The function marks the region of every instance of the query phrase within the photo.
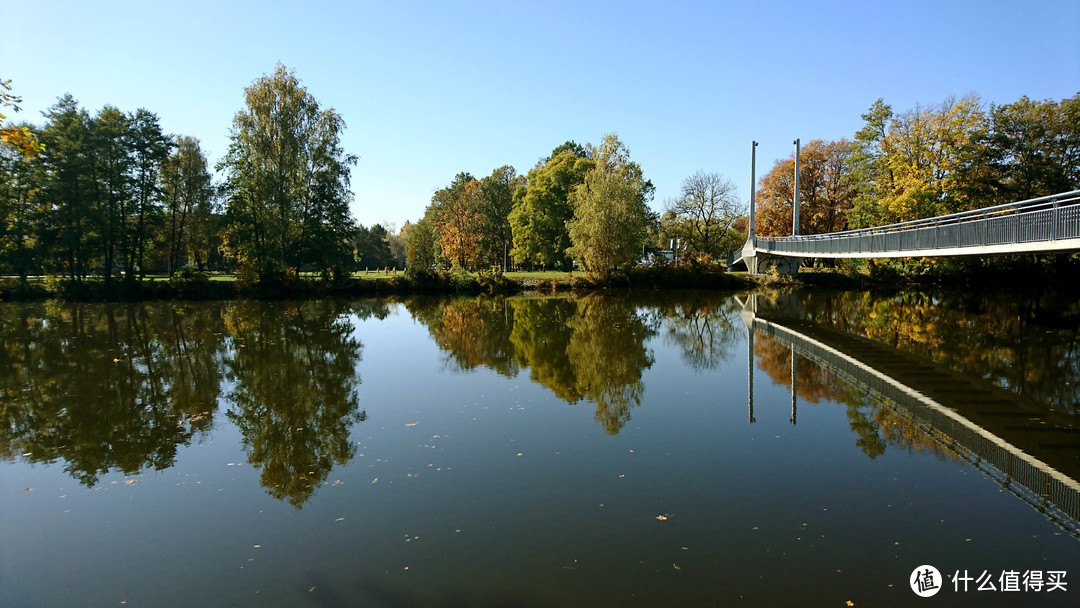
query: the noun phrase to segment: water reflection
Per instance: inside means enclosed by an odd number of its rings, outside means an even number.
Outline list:
[[[631,409],[641,404],[644,391],[642,372],[654,363],[653,353],[645,345],[646,340],[657,333],[658,318],[638,308],[627,298],[591,294],[579,297],[484,299],[462,299],[445,302],[423,299],[407,301],[406,305],[415,318],[427,326],[434,340],[460,371],[483,366],[512,378],[523,369],[529,369],[529,378],[569,403],[586,401],[596,405],[595,419],[609,434],[617,434],[630,418]]]
[[[101,476],[114,471],[129,475],[173,466],[180,446],[189,445],[214,426],[222,397],[229,405],[226,415],[240,429],[249,462],[261,470],[261,481],[271,495],[300,508],[336,464],[345,464],[355,453],[349,441],[350,427],[366,418],[358,403],[360,341],[354,337],[352,318],[383,317],[390,313],[386,302],[347,303],[330,301],[312,301],[300,303],[80,304],[47,303],[0,307],[0,417],[0,455],[48,464],[62,459],[65,471],[84,485],[95,486]],[[231,387],[223,396],[222,385]]]
[[[332,300],[279,303],[241,301],[227,305],[222,314],[233,348],[225,363],[226,377],[234,386],[225,397],[230,406],[226,416],[239,428],[249,463],[261,470],[261,482],[269,494],[300,508],[327,477],[334,464],[344,464],[355,455],[355,446],[348,440],[351,426],[366,419],[366,413],[359,409],[357,388],[361,381],[356,369],[361,357],[362,344],[353,335],[355,328],[347,314],[349,308],[342,302]]]
[[[813,293],[755,298],[758,317],[747,340],[747,311],[739,300],[714,293],[669,293],[614,296],[410,299],[403,306],[425,327],[444,355],[445,368],[463,373],[483,367],[510,379],[523,373],[566,403],[591,403],[597,424],[608,434],[617,435],[645,399],[644,372],[655,364],[652,344],[674,347],[687,367],[701,374],[729,366],[749,345],[750,423],[754,422],[752,382],[757,369],[777,384],[791,387],[791,424],[799,422],[798,404],[842,403],[857,447],[872,460],[892,448],[933,453],[947,459],[963,456],[941,439],[947,421],[930,423],[897,404],[905,398],[875,380],[826,362],[829,353],[783,334],[786,330],[842,351],[852,360],[911,385],[915,391],[963,413],[969,423],[1004,438],[1074,479],[1080,476],[1076,436],[1080,374],[1080,303],[1044,296],[1025,303],[905,292],[886,297],[860,293]],[[164,304],[34,304],[0,307],[0,455],[48,464],[59,460],[73,478],[91,487],[108,471],[130,474],[172,467],[179,451],[220,422],[219,402],[238,429],[247,459],[258,470],[267,493],[300,508],[331,473],[356,455],[349,432],[367,417],[359,395],[362,348],[355,319],[385,318],[393,303],[328,301]]]
[[[848,324],[842,315],[812,315],[806,301],[789,295],[762,296],[754,294],[741,301],[743,320],[750,334],[749,352],[776,383],[783,384],[784,367],[790,369],[793,421],[796,395],[814,403],[823,397],[846,404],[851,428],[858,436],[857,445],[869,458],[877,458],[890,446],[935,453],[939,456],[966,460],[1026,502],[1047,515],[1073,535],[1080,535],[1080,438],[1073,407],[1062,412],[1054,403],[1040,403],[1010,387],[1002,387],[896,348],[834,327]],[[796,366],[796,352],[814,361],[812,376],[798,373],[807,366]],[[753,388],[750,384],[751,422],[753,415]]]
[[[220,388],[222,341],[221,307],[210,304],[176,307],[160,304],[139,304],[98,306],[52,303],[0,308],[0,410],[0,454],[48,464],[63,458],[66,471],[86,486],[95,485],[100,476],[114,469],[129,475],[150,468],[158,470],[172,466],[179,448],[211,427]]]
[[[666,341],[680,348],[683,361],[691,368],[698,371],[714,370],[731,360],[735,351],[734,345],[740,343],[744,336],[744,330],[738,318],[739,307],[737,301],[731,297],[718,298],[715,294],[693,292],[655,304],[657,310],[664,320],[664,336]]]
[[[867,338],[967,374],[982,378],[1058,411],[1080,414],[1080,300],[1074,294],[1045,292],[1027,297],[990,297],[954,290],[946,292],[899,292],[887,294],[864,292],[814,292],[803,294],[800,298],[807,319],[817,324]]]

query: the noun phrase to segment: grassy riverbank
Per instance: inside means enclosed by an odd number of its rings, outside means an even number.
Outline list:
[[[167,299],[188,300],[215,300],[240,298],[271,299],[426,293],[496,293],[511,294],[525,292],[551,293],[573,291],[615,289],[750,289],[756,284],[743,273],[728,273],[719,268],[671,265],[663,267],[643,267],[612,275],[602,280],[591,278],[581,272],[557,272],[485,273],[434,271],[414,273],[358,273],[335,281],[316,276],[301,276],[288,281],[250,283],[238,280],[233,275],[193,273],[175,277],[149,276],[140,281],[88,279],[77,281],[56,278],[0,279],[0,301],[56,299],[78,301],[125,301]]]
[[[151,274],[141,281],[105,280],[98,278],[75,281],[53,277],[33,277],[25,281],[11,278],[0,279],[0,301],[59,299],[75,301],[200,300],[314,298],[423,293],[470,294],[560,293],[573,291],[695,289],[747,290],[760,287],[788,289],[855,289],[881,287],[951,287],[975,290],[999,289],[1005,286],[1024,288],[1049,285],[1067,288],[1080,286],[1080,258],[1064,255],[1035,261],[1018,257],[1012,262],[1002,258],[986,263],[971,261],[917,265],[869,264],[860,268],[821,269],[805,268],[796,276],[761,275],[755,277],[743,272],[728,272],[712,265],[674,264],[638,267],[597,280],[582,272],[510,272],[506,273],[430,271],[419,273],[363,271],[337,280],[328,280],[316,274],[302,274],[293,279],[274,282],[245,282],[229,274],[186,273],[172,277]]]

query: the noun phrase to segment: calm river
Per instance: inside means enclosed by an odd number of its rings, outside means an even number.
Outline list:
[[[956,606],[1078,606],[1080,597],[1080,303],[1074,298],[963,297],[953,293],[814,293],[747,296],[701,293],[598,296],[278,302],[0,305],[0,607],[138,606]]]

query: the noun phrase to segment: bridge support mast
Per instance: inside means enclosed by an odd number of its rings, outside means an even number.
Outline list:
[[[794,182],[793,187],[794,191],[793,202],[793,224],[792,235],[795,236],[799,235],[799,222],[800,192],[799,181],[800,173],[799,169],[800,153],[800,139],[797,139],[793,142],[795,146],[794,173]]]
[[[797,274],[802,262],[801,258],[796,258],[766,254],[756,251],[755,223],[756,207],[756,148],[759,142],[753,141],[752,146],[750,207],[748,222],[748,238],[742,249],[741,258],[746,264],[749,273],[753,275],[766,274],[774,272],[781,275]],[[799,224],[796,216],[795,227]]]

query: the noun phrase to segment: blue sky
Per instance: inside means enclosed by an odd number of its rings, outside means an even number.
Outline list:
[[[214,161],[225,151],[232,117],[243,106],[243,88],[280,62],[293,69],[321,104],[338,109],[348,124],[343,147],[361,158],[353,173],[354,215],[364,225],[419,219],[433,192],[464,170],[480,177],[507,163],[524,173],[562,141],[598,142],[605,133],[617,132],[656,187],[655,209],[677,194],[682,180],[699,169],[724,174],[748,201],[750,186],[750,141],[759,140],[757,175],[793,152],[792,140],[851,138],[862,122],[860,116],[880,96],[899,113],[974,91],[987,103],[1009,103],[1024,95],[1037,99],[1060,99],[1080,92],[1080,1],[755,2],[271,2],[208,2],[0,0],[0,78],[9,79],[25,103],[14,119],[42,123],[40,112],[68,92],[93,114],[107,103],[129,112],[142,106],[158,114],[167,132],[196,136]]]

